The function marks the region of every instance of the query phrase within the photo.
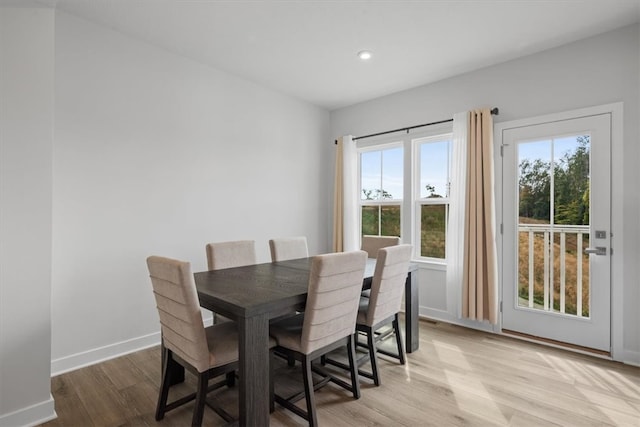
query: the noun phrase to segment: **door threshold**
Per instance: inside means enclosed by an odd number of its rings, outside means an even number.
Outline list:
[[[502,329],[501,332],[504,335],[540,344],[563,349],[607,359],[612,359],[610,352],[563,342],[541,337],[510,330],[506,329]]]

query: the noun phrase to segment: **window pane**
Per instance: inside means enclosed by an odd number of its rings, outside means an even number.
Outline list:
[[[403,149],[399,147],[397,148],[384,150],[382,153],[382,180],[383,198],[388,199],[403,199]]]
[[[536,223],[550,224],[551,164],[552,145],[550,140],[543,140],[518,144],[519,184],[519,223],[523,224]]]
[[[400,236],[400,219],[401,215],[400,210],[401,210],[399,205],[392,206],[381,206],[381,235],[386,236]]]
[[[379,235],[379,206],[362,206],[361,214],[362,216],[362,235]]]
[[[360,156],[360,163],[361,177],[360,175],[361,200],[378,200],[403,199],[403,151],[402,147],[383,150],[363,152]]]
[[[589,188],[590,172],[589,167],[590,135],[577,135],[568,137],[553,139],[554,169],[553,191],[554,197],[554,211],[553,215],[555,224],[582,225],[589,225]]]
[[[382,187],[381,178],[381,163],[382,155],[381,151],[361,152],[361,184],[360,188],[362,189],[361,200],[378,200],[379,191]]]
[[[450,153],[450,140],[439,141],[423,143],[420,147],[420,198],[433,198],[448,197],[448,193]]]
[[[445,254],[446,220],[447,222],[448,205],[421,205],[421,256],[444,259]]]
[[[589,180],[590,134],[579,134],[529,142],[518,143],[519,190],[518,290],[518,306],[589,317],[590,291],[589,256],[582,251],[589,246],[589,211],[590,201]],[[551,263],[552,268],[545,268],[545,262]]]

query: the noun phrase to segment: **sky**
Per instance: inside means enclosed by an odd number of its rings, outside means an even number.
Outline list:
[[[361,163],[362,189],[374,190],[379,189],[383,189],[392,195],[395,199],[401,199],[403,195],[403,147],[398,147],[381,151],[369,151],[361,153]],[[365,199],[365,195],[361,193],[361,198]]]

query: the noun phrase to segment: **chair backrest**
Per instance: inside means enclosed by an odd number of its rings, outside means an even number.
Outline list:
[[[412,249],[411,245],[406,244],[383,248],[379,250],[374,274],[373,278],[366,319],[367,326],[372,326],[398,312],[401,307],[404,286],[408,273],[408,266],[410,261]]]
[[[156,256],[151,256],[146,259],[160,320],[164,346],[193,366],[200,372],[206,371],[210,365],[208,346],[197,294],[190,263],[168,258]]]
[[[269,240],[271,258],[273,262],[279,261],[283,261],[291,259],[305,258],[309,257],[308,253],[307,240],[303,235],[299,237],[279,238]]]
[[[400,238],[396,236],[385,236],[363,235],[362,238],[362,244],[361,249],[367,252],[369,258],[377,258],[378,250],[385,247],[399,245],[400,243]]]
[[[240,241],[234,241],[214,243],[210,243],[206,245],[206,249],[208,266],[208,270],[216,270],[256,264],[255,241],[251,240],[244,240]]]
[[[305,307],[303,327],[301,337],[301,349],[306,354],[355,333],[355,325],[363,281],[367,255],[364,251],[347,252],[318,255],[313,258],[310,274],[307,302]]]

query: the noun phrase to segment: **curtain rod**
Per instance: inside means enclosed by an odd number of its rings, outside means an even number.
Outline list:
[[[434,122],[423,124],[392,130],[361,136],[352,138],[353,141],[387,134],[392,133],[403,131],[409,132],[411,130],[417,128],[435,125],[454,121],[452,119],[448,119],[446,120],[442,120]],[[499,107],[495,107],[489,111],[493,115],[499,115]],[[337,144],[337,140],[335,140],[335,144]]]

